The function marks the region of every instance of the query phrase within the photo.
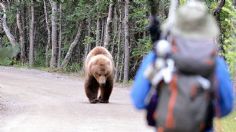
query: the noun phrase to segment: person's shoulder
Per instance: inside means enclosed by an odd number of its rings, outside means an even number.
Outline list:
[[[216,61],[219,62],[225,62],[225,59],[221,56],[217,55],[219,56],[216,56]]]
[[[217,56],[216,59],[216,69],[221,70],[219,69],[224,69],[228,70],[228,66],[225,60],[222,56]]]
[[[144,55],[143,62],[148,61],[154,60],[156,57],[156,55],[154,51],[152,51],[148,52],[145,56]]]

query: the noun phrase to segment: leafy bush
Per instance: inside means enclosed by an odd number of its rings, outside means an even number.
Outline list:
[[[151,44],[150,37],[148,36],[145,37],[141,39],[138,39],[137,46],[137,47],[132,50],[132,55],[135,57],[139,57],[137,58],[141,57],[146,54],[150,51],[152,47],[152,42]]]
[[[65,72],[79,72],[83,69],[82,68],[81,64],[75,63],[73,63],[67,66],[63,69]]]
[[[229,65],[230,70],[232,77],[235,73],[236,67],[236,46],[235,44],[236,40],[235,35],[236,37],[236,30],[235,32],[236,26],[236,11],[233,7],[232,1],[226,1],[225,5],[222,10],[220,15],[221,25],[221,31],[223,39],[223,43],[222,43],[224,51],[226,51],[221,54],[226,58],[226,59]]]
[[[6,58],[1,59],[0,64],[0,65],[7,66],[12,65],[13,61],[11,58],[6,57]]]
[[[15,59],[12,57],[15,57],[19,52],[19,47],[17,46],[13,47],[10,46],[6,47],[0,48],[0,65],[2,65],[6,66],[11,65],[16,63]]]
[[[38,50],[36,53],[35,59],[34,66],[38,67],[42,67],[45,66],[45,51],[41,50]],[[44,48],[39,48],[42,49]]]

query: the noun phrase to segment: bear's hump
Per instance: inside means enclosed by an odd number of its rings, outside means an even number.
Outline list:
[[[102,61],[103,63],[103,60],[105,64],[106,63],[111,67],[109,68],[114,69],[114,65],[113,58],[109,51],[105,48],[101,46],[96,46],[98,47],[93,48],[88,54],[85,60],[85,62],[84,66],[85,72],[88,71],[89,71],[89,69],[90,65],[97,61],[98,60],[100,60],[100,62]]]

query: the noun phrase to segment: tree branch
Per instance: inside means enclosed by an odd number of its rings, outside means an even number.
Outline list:
[[[215,16],[220,13],[222,9],[225,4],[225,0],[220,0],[219,4],[215,10],[214,9],[213,15]]]
[[[6,8],[5,6],[1,1],[0,6],[1,7],[3,11],[2,24],[4,31],[7,36],[7,37],[9,40],[12,46],[16,46],[17,44],[17,42],[14,37],[11,33],[9,27],[8,28],[7,23]]]
[[[236,6],[236,0],[234,0],[233,4],[234,6],[235,8]]]
[[[74,49],[78,43],[78,42],[80,38],[83,25],[83,22],[81,22],[78,28],[77,34],[76,34],[75,38],[72,43],[71,43],[66,55],[61,65],[62,68],[65,68],[69,62],[70,59],[72,55]]]

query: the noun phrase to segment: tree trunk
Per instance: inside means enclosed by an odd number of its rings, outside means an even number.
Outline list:
[[[112,31],[113,29],[112,33],[114,34],[112,42],[111,54],[114,56],[115,45],[116,47],[117,45],[117,38],[118,34],[117,36],[118,32],[118,21],[117,10],[115,6],[114,8],[114,12],[113,25],[112,23],[113,26]]]
[[[101,45],[100,40],[100,35],[101,37],[100,32],[100,20],[101,19],[97,18],[97,22],[96,31],[96,46],[100,46]]]
[[[101,35],[100,32],[101,34],[100,27],[101,23],[100,25],[100,18],[98,14],[97,18],[96,27],[96,46],[100,46],[101,45],[100,40]],[[99,4],[100,0],[96,0],[96,3]]]
[[[62,63],[61,67],[64,68],[66,67],[69,62],[70,59],[72,55],[73,51],[77,44],[80,38],[83,24],[82,23],[84,22],[81,22],[78,29],[77,33],[74,40],[70,45],[69,49]]]
[[[119,82],[122,82],[122,76],[124,72],[123,73],[124,69],[124,66],[120,65],[119,68],[120,69],[119,74]],[[122,58],[121,62],[124,62],[124,55],[125,57],[124,53],[121,57],[122,57],[121,60]]]
[[[30,10],[31,14],[30,26],[29,31],[29,39],[30,43],[29,54],[29,66],[32,67],[34,63],[34,5],[33,0],[31,0]]]
[[[25,37],[24,32],[24,31],[22,27],[22,22],[21,21],[22,19],[21,18],[22,16],[20,11],[18,7],[17,9],[17,12],[16,17],[17,25],[19,32],[19,36],[20,50],[20,58],[22,63],[26,62],[25,61],[25,42],[24,35]],[[19,0],[17,1],[20,2]]]
[[[222,28],[220,17],[220,14],[222,9],[225,4],[225,0],[220,0],[219,3],[219,4],[216,9],[215,9],[213,13],[215,17],[218,24],[220,30],[220,34],[217,39],[218,39],[220,46],[219,44],[220,48],[219,46],[220,52],[221,50],[223,54],[224,53],[226,52],[224,49],[223,43]]]
[[[84,59],[86,57],[91,48],[91,43],[89,42],[90,43],[86,43],[85,46],[85,53],[84,51],[85,55],[84,53]],[[87,37],[89,37],[90,39],[91,35],[91,19],[88,19],[87,30],[88,30]]]
[[[108,48],[110,39],[110,33],[112,20],[113,8],[114,4],[113,0],[110,0],[109,8],[107,20],[105,29],[104,40],[104,47]]]
[[[3,45],[2,41],[3,35],[4,37],[4,32],[2,28],[2,21],[0,19],[0,47],[1,49]]]
[[[104,39],[105,25],[105,18],[101,18],[103,19],[100,21],[102,21],[101,26],[101,36],[100,45],[103,46],[104,46]]]
[[[47,68],[49,65],[49,49],[51,41],[51,34],[49,22],[48,20],[47,7],[45,0],[43,1],[44,3],[44,12],[46,25],[47,33],[47,43],[46,47],[45,56],[46,60],[45,58],[45,64]]]
[[[52,28],[51,35],[52,39],[51,37],[52,49],[51,55],[50,66],[51,68],[55,68],[57,65],[56,59],[57,57],[57,22],[56,24],[57,20],[57,3],[54,1],[50,0],[52,9],[51,20]]]
[[[124,83],[127,83],[129,79],[129,29],[128,25],[129,21],[128,22],[129,8],[129,0],[125,0],[125,7],[124,11],[125,9],[124,13],[125,11],[124,18],[124,33],[125,37],[124,35],[125,40],[124,53],[125,51],[124,64],[124,77],[123,79]]]
[[[0,48],[2,48],[2,37],[0,35]]]
[[[222,9],[225,4],[225,0],[220,0],[220,1],[217,7],[214,11],[213,13],[215,16],[220,13]]]
[[[12,46],[16,46],[17,45],[17,41],[16,41],[14,36],[12,35],[8,26],[7,27],[7,22],[6,18],[7,20],[6,12],[6,8],[4,4],[2,3],[0,3],[0,5],[2,9],[4,14],[3,13],[2,22],[3,29]]]
[[[118,33],[117,42],[118,40],[117,45],[117,51],[116,60],[116,64],[115,68],[116,66],[115,81],[118,82],[119,80],[119,75],[121,74],[119,74],[121,70],[119,67],[120,65],[120,60],[121,52],[120,54],[121,50],[121,39],[122,25],[122,11],[120,7],[119,8],[119,16],[118,29]]]
[[[60,21],[59,24],[59,33],[58,48],[58,58],[57,63],[58,61],[57,66],[59,69],[61,62],[61,51],[62,37],[62,31],[60,30],[62,30],[61,26],[62,22],[62,6],[60,3],[59,11],[59,15],[60,13],[59,18],[60,16],[59,21]]]

